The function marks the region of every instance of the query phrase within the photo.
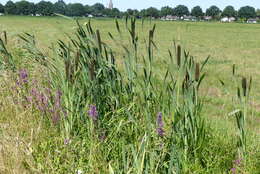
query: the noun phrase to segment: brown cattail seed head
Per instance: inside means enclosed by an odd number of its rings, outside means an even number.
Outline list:
[[[7,42],[7,32],[5,31],[3,31],[5,44],[7,44],[8,40]]]
[[[232,69],[232,74],[235,75],[235,70],[236,68],[234,63]]]
[[[247,92],[247,80],[244,76],[242,79],[242,87],[244,96],[246,96]]]
[[[181,62],[181,47],[179,44],[177,47],[177,64],[180,68]]]

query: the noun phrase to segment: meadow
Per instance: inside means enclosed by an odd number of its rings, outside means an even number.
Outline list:
[[[260,173],[260,87],[260,76],[258,59],[260,58],[260,25],[254,24],[203,22],[172,22],[152,20],[117,19],[90,19],[79,19],[79,25],[75,20],[59,17],[36,17],[0,16],[1,41],[0,52],[1,63],[0,70],[0,173],[173,173],[237,173],[256,174]]]

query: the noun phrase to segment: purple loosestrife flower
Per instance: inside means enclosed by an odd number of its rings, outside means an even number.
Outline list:
[[[234,163],[236,166],[240,166],[242,159],[238,158],[240,159],[235,160]]]
[[[27,102],[31,104],[33,101],[33,100],[32,96],[27,96],[26,99]]]
[[[52,121],[54,125],[58,124],[58,123],[60,120],[60,115],[58,111],[54,111],[56,112],[52,115]]]
[[[61,106],[61,99],[62,93],[59,89],[56,93],[55,102],[55,106],[56,108],[60,108]]]
[[[22,68],[19,72],[19,82],[22,83],[27,83],[28,81],[28,74],[27,70],[23,69]]]
[[[88,113],[91,118],[95,121],[98,119],[98,114],[97,109],[95,105],[90,105],[89,108]]]
[[[70,144],[71,140],[68,138],[67,137],[64,141],[64,145],[66,145]]]
[[[157,131],[158,135],[162,137],[163,136],[164,136],[165,131],[163,129],[164,123],[163,125],[162,114],[160,111],[157,115]]]
[[[236,174],[236,168],[232,168],[231,171],[232,174]]]

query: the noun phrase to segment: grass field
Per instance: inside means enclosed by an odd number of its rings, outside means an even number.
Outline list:
[[[154,51],[153,72],[156,76],[153,83],[158,91],[163,88],[162,81],[169,65],[169,55],[168,50],[174,51],[173,40],[184,49],[188,50],[197,62],[201,63],[210,55],[209,61],[205,69],[206,75],[199,92],[203,103],[202,115],[209,127],[208,130],[213,133],[207,136],[206,140],[207,144],[203,165],[199,164],[200,161],[187,160],[183,165],[181,173],[232,173],[233,163],[236,159],[236,141],[237,129],[235,117],[228,115],[238,107],[236,101],[237,86],[241,81],[241,77],[252,78],[253,83],[247,111],[248,153],[245,162],[236,168],[236,173],[260,174],[260,98],[260,70],[260,25],[256,24],[189,22],[178,22],[152,21],[146,20],[143,25],[141,21],[137,21],[137,32],[139,36],[138,55],[141,60],[147,53],[148,31],[156,24],[155,34],[153,40],[157,47]],[[139,124],[128,120],[123,116],[133,114],[142,120],[143,115],[155,114],[158,110],[162,109],[164,114],[170,116],[166,121],[170,122],[172,113],[177,109],[167,110],[163,98],[156,104],[148,104],[137,97],[132,99],[133,103],[128,103],[126,98],[121,100],[127,103],[111,112],[103,111],[103,114],[108,116],[117,115],[115,120],[105,120],[102,130],[111,127],[111,140],[106,140],[107,146],[118,147],[115,151],[101,145],[94,139],[92,143],[88,143],[93,126],[86,126],[86,130],[79,127],[71,136],[76,140],[68,148],[62,143],[67,132],[62,130],[65,126],[54,126],[44,119],[40,113],[31,108],[22,109],[11,102],[10,88],[15,83],[14,78],[15,73],[5,70],[1,70],[0,81],[0,173],[72,173],[79,169],[87,173],[173,173],[178,171],[176,166],[170,170],[167,154],[172,152],[166,149],[159,153],[157,146],[162,140],[153,135],[147,135],[151,127],[146,127],[147,119]],[[69,40],[67,34],[75,38],[74,34],[77,28],[75,21],[58,17],[30,17],[4,16],[0,19],[0,31],[6,31],[8,40],[7,47],[14,55],[18,68],[26,68],[35,79],[39,78],[45,80],[45,67],[34,61],[32,55],[25,51],[22,47],[23,42],[18,38],[18,34],[29,33],[35,36],[38,46],[49,58],[54,55],[51,50],[52,45],[57,48],[57,40]],[[104,43],[113,49],[119,69],[123,71],[123,60],[126,55],[120,46],[124,44],[128,45],[130,36],[127,31],[123,32],[121,37],[117,36],[117,29],[113,19],[91,19],[92,26],[99,29]],[[121,42],[116,43],[108,36],[109,31]],[[119,25],[122,31],[125,25],[124,20],[119,20]],[[232,68],[235,64],[236,70],[236,81],[232,73]],[[115,135],[117,132],[119,136],[126,137],[124,141],[118,140]],[[124,161],[120,164],[119,156],[125,153]],[[80,24],[88,23],[88,19],[79,19]],[[120,145],[129,142],[134,145],[130,147]],[[172,140],[164,138],[165,146]],[[157,155],[161,161],[151,161]],[[64,99],[63,103],[69,105],[69,99]],[[93,99],[87,99],[86,104],[90,104]],[[82,111],[77,110],[75,115],[80,115]],[[140,108],[136,106],[139,102],[143,104]],[[142,144],[143,139],[149,139],[146,143]],[[126,108],[137,108],[133,111],[130,109],[125,111]],[[171,130],[168,123],[167,130]],[[147,107],[142,112],[142,107]],[[144,93],[139,91],[140,96]],[[152,89],[146,87],[147,91]],[[57,81],[55,85],[59,86]],[[129,121],[131,124],[128,128]]]

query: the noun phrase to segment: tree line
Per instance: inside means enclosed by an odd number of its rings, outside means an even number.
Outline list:
[[[201,19],[204,16],[210,16],[214,19],[217,19],[221,17],[227,17],[252,18],[259,16],[260,18],[260,9],[256,10],[254,7],[246,6],[242,7],[237,11],[233,6],[229,6],[225,7],[222,12],[218,7],[214,5],[210,7],[204,12],[200,6],[197,6],[189,10],[187,6],[183,5],[179,5],[173,8],[169,6],[166,6],[159,9],[152,7],[143,10],[129,9],[123,12],[116,8],[110,9],[106,8],[103,4],[97,3],[91,6],[80,3],[72,3],[66,4],[63,0],[59,0],[55,3],[47,1],[41,1],[38,3],[29,2],[25,0],[14,2],[10,0],[4,5],[0,4],[0,13],[3,13],[7,15],[33,15],[50,16],[56,13],[69,16],[85,16],[90,15],[97,16],[116,17],[120,17],[124,16],[131,15],[138,17],[152,17],[156,18],[163,17],[170,15],[179,17],[191,15]]]

